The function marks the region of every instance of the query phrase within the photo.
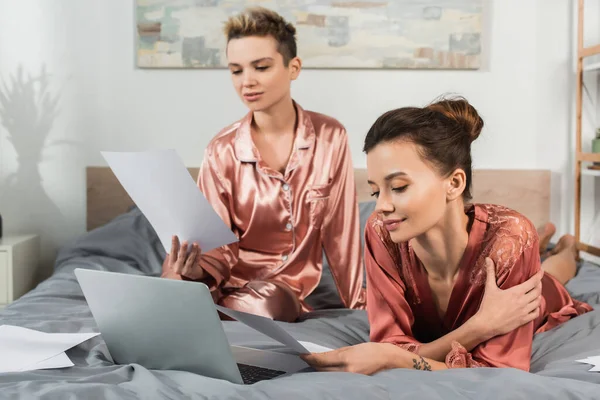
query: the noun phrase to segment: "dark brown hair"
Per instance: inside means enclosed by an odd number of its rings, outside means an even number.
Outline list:
[[[296,57],[297,53],[296,39],[295,37],[296,31],[295,27],[276,12],[266,8],[260,7],[247,8],[244,12],[243,12],[228,19],[224,27],[224,32],[227,38],[227,43],[231,40],[251,36],[260,36],[262,37],[271,36],[278,42],[278,51],[283,57],[284,65],[289,65],[290,60]]]
[[[368,132],[365,139],[363,151],[367,153],[380,143],[401,140],[409,141],[417,145],[422,159],[432,164],[442,176],[447,176],[458,168],[464,169],[466,176],[466,186],[462,197],[467,201],[471,199],[472,168],[471,149],[471,143],[478,138],[484,125],[483,121],[474,107],[465,99],[461,97],[450,99],[441,99],[423,108],[415,107],[405,107],[386,112],[377,119]]]

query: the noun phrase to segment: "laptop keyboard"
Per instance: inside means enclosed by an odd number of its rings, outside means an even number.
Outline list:
[[[238,367],[242,377],[244,384],[252,384],[259,381],[271,379],[281,375],[285,374],[285,371],[274,370],[245,364],[237,363]]]

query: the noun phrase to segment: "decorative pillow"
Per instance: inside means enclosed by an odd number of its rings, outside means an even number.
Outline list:
[[[334,281],[330,269],[325,253],[323,251],[323,273],[319,285],[306,299],[307,304],[316,310],[322,309],[343,308],[344,306],[340,298]],[[367,221],[371,214],[374,212],[376,203],[375,201],[359,202],[360,223],[361,255],[363,255],[364,249],[364,233]],[[366,272],[364,272],[363,287],[366,287]]]

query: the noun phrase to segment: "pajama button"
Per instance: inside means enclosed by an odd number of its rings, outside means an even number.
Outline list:
[[[289,190],[289,186],[288,184],[284,184],[282,187],[282,188],[284,191],[288,191]]]
[[[284,255],[283,254],[282,259],[284,262],[287,261],[288,257],[288,255]]]
[[[288,230],[288,231],[292,229],[292,227],[293,227],[291,223],[287,223],[286,226],[286,230]]]

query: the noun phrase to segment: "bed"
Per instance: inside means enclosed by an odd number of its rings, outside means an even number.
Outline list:
[[[346,373],[319,373],[308,371],[246,386],[233,384],[184,372],[149,370],[140,365],[114,365],[100,335],[66,352],[76,366],[72,368],[0,374],[0,398],[169,399],[194,398],[235,399],[329,399],[333,398],[356,399],[462,399],[467,398],[522,399],[600,399],[600,373],[588,372],[589,367],[574,361],[600,353],[600,268],[590,263],[581,263],[577,277],[568,283],[568,289],[577,298],[598,306],[597,310],[574,319],[553,330],[537,335],[534,340],[531,373],[510,369],[470,369],[429,372],[406,370],[390,370],[371,377]],[[96,325],[73,273],[75,267],[158,276],[165,253],[156,235],[141,212],[131,202],[108,168],[88,168],[88,231],[59,251],[52,276],[0,312],[0,324],[11,324],[49,332],[98,332]],[[294,337],[330,347],[339,347],[368,341],[369,329],[366,312],[341,309],[325,265],[323,279],[310,300],[316,309],[294,324],[280,323]],[[549,214],[550,173],[546,171],[476,171],[474,181],[474,201],[505,204],[522,212],[537,224],[545,222]],[[273,341],[235,321],[223,321],[225,331],[232,344],[284,351]],[[365,183],[365,170],[355,170],[362,225],[373,208]]]

